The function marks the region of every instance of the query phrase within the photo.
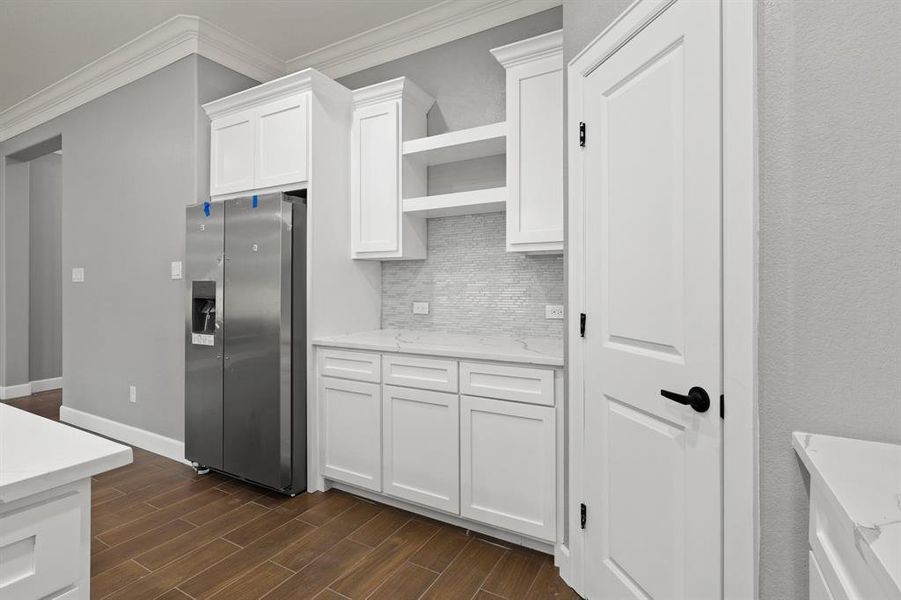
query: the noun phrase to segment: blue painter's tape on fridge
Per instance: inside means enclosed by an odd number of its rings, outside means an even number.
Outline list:
[[[209,217],[211,213],[211,204],[208,200],[207,202],[204,202],[203,210],[206,217]]]
[[[257,208],[258,206],[258,195],[253,195],[252,198],[252,206],[253,208]]]

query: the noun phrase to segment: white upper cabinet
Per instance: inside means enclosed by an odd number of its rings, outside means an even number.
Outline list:
[[[426,225],[424,217],[403,214],[403,198],[425,195],[427,183],[427,165],[405,161],[402,154],[404,140],[421,137],[426,134],[426,115],[434,100],[407,78],[399,78],[353,91],[354,110],[351,134],[351,256],[357,259],[423,259],[426,255]]]
[[[507,250],[512,252],[559,253],[563,251],[563,154],[564,142],[563,97],[564,81],[562,47],[562,31],[556,31],[491,50],[492,54],[506,69],[507,155]]]
[[[312,69],[307,69],[206,104],[202,106],[211,120],[211,149],[210,194],[214,199],[251,192],[282,191],[304,187],[309,183],[311,150],[313,146],[312,103],[342,106],[349,101],[350,91]]]

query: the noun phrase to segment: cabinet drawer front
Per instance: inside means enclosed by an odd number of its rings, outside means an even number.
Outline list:
[[[362,352],[328,349],[318,349],[319,375],[376,383],[381,383],[381,358],[380,354]]]
[[[41,598],[77,582],[80,575],[81,557],[87,548],[81,549],[83,529],[88,526],[83,520],[83,505],[89,501],[84,492],[70,494],[0,516],[0,598]]]
[[[460,392],[466,394],[550,406],[554,406],[554,374],[552,369],[547,369],[466,362],[460,362]]]
[[[386,354],[383,358],[383,382],[387,384],[412,387],[445,392],[458,392],[458,385],[457,361],[445,360],[415,356],[405,356]]]
[[[456,394],[385,385],[383,389],[383,438],[384,490],[386,494],[451,513],[459,513],[459,396]]]
[[[548,541],[554,541],[556,534],[556,493],[555,408],[465,396],[461,396],[460,436],[461,516]]]
[[[377,492],[381,491],[381,397],[379,384],[320,377],[318,391],[321,419],[320,424],[322,473],[324,477],[344,482]]]

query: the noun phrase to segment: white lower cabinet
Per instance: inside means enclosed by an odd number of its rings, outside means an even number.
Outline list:
[[[320,419],[320,464],[323,478],[374,491],[389,497],[546,542],[556,543],[557,495],[556,410],[553,369],[496,363],[467,361],[412,355],[324,349],[318,349],[318,400]],[[467,395],[477,389],[480,395]]]
[[[392,496],[451,513],[459,513],[459,398],[458,394],[384,385],[383,391],[383,492]]]
[[[320,428],[323,476],[374,491],[381,491],[381,392],[379,384],[320,376],[318,393],[321,418]]]
[[[555,457],[555,412],[553,407],[540,406],[461,395],[460,469],[461,481],[461,516],[551,542],[555,539],[556,498]]]

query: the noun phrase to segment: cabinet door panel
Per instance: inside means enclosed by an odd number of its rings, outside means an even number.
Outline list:
[[[352,242],[354,254],[370,252],[399,252],[401,208],[399,194],[399,112],[397,102],[387,102],[357,109],[354,114],[352,130],[351,171]]]
[[[322,472],[324,477],[340,481],[375,491],[381,491],[381,412],[380,389],[379,384],[319,377],[319,404],[321,415]]]
[[[255,187],[260,188],[307,181],[308,147],[308,102],[309,94],[301,94],[267,104],[257,110],[256,170]]]
[[[548,541],[555,541],[555,413],[553,408],[467,396],[461,396],[461,516]]]
[[[511,68],[507,74],[508,114],[510,129],[508,136],[508,251],[562,251],[563,235],[563,74],[561,57],[553,57]]]
[[[211,179],[210,186],[211,196],[254,189],[254,136],[255,122],[251,115],[243,113],[214,120],[211,125]]]
[[[386,385],[383,390],[384,438],[384,489],[386,494],[452,513],[459,513],[459,397],[455,394],[391,386]]]

